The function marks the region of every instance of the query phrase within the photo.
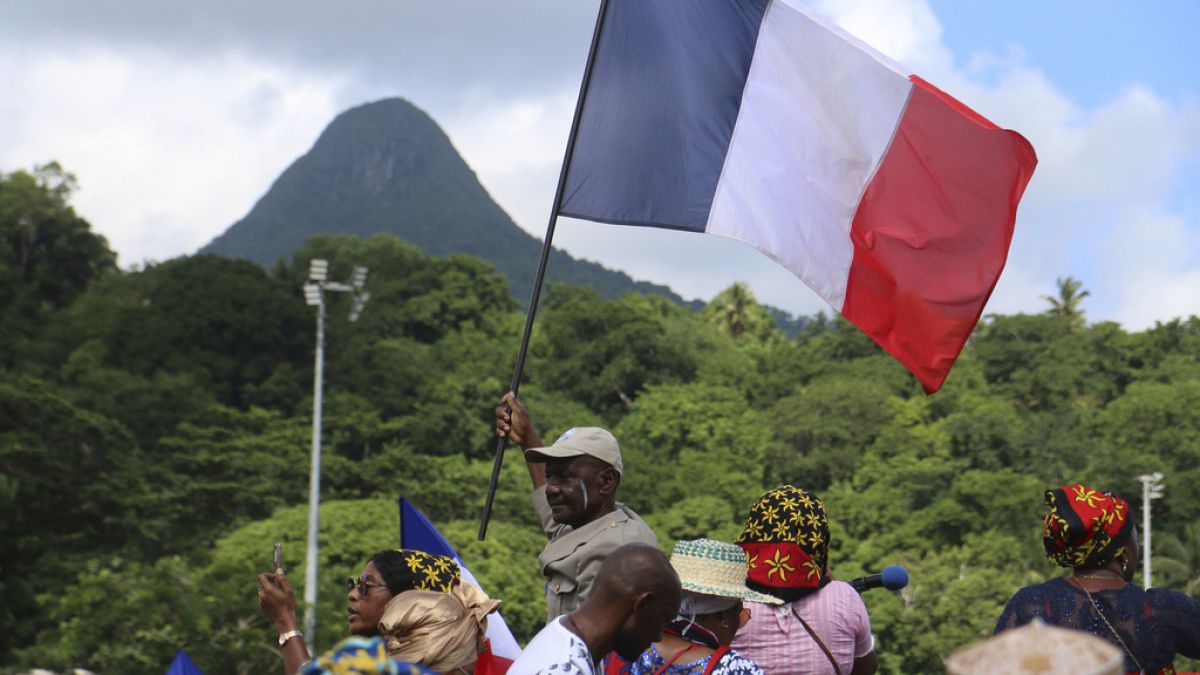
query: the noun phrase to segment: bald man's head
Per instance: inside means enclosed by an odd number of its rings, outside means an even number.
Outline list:
[[[677,613],[681,599],[681,586],[678,576],[663,553],[656,548],[645,544],[629,544],[620,548],[605,560],[587,602],[580,611],[601,616],[614,625],[613,650],[626,660],[633,661],[654,642],[660,639],[663,629]]]

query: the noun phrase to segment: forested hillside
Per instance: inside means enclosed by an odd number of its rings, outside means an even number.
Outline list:
[[[392,236],[315,238],[270,272],[253,263],[202,254],[121,272],[105,242],[69,207],[70,176],[54,168],[0,175],[0,669],[86,667],[105,673],[160,672],[181,648],[207,673],[262,673],[278,669],[274,629],[258,613],[254,575],[269,568],[272,542],[283,541],[285,564],[298,587],[303,577],[314,317],[300,290],[311,257],[329,258],[334,278],[346,278],[352,265],[369,265],[371,300],[359,322],[347,322],[348,301],[335,299],[328,322],[318,649],[331,646],[345,631],[345,581],[374,550],[397,545],[397,497],[403,493],[439,525],[490,593],[505,600],[505,618],[524,641],[544,617],[536,556],[543,542],[528,502],[529,480],[518,452],[509,453],[487,542],[473,540],[490,468],[492,410],[509,381],[522,319],[503,277],[475,257],[432,258]],[[941,392],[928,398],[905,370],[841,320],[815,320],[796,338],[786,338],[745,287],[733,286],[696,313],[661,297],[636,294],[605,300],[587,286],[554,285],[543,299],[522,393],[544,438],[581,424],[605,424],[619,437],[627,466],[620,495],[654,527],[665,550],[683,537],[734,538],[752,501],[765,489],[789,481],[824,497],[832,526],[834,575],[846,579],[896,563],[908,567],[913,582],[901,593],[866,592],[884,673],[934,673],[952,649],[990,633],[1005,601],[1018,587],[1059,573],[1041,555],[1042,490],[1079,480],[1129,497],[1140,521],[1139,473],[1162,471],[1167,488],[1154,513],[1155,584],[1200,594],[1200,316],[1174,320],[1138,333],[1086,319],[1082,289],[1066,281],[1043,315],[986,316]]]

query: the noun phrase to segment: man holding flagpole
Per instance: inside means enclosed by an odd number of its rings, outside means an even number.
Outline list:
[[[1032,145],[1017,132],[1002,128],[813,11],[801,0],[694,0],[688,1],[602,0],[548,222],[511,388],[518,388],[558,216],[629,226],[654,227],[721,236],[751,245],[793,273],[914,374],[928,394],[939,390],[979,319],[1006,263],[1019,203],[1038,161]],[[484,538],[504,450],[499,441],[478,537]]]
[[[564,432],[551,446],[544,446],[525,407],[510,391],[496,409],[496,433],[522,448],[534,488],[531,499],[544,531],[550,540],[539,557],[539,566],[546,580],[547,620],[551,621],[578,608],[587,598],[604,560],[624,544],[636,543],[658,546],[654,533],[636,513],[615,499],[624,468],[616,438],[609,432],[599,427],[577,427]]]

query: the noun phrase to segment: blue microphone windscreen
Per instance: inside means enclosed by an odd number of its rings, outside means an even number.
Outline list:
[[[898,590],[907,586],[909,579],[908,571],[904,567],[898,566],[890,566],[881,571],[881,578],[884,588],[891,590]]]

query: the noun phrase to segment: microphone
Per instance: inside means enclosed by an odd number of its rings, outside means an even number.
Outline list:
[[[891,590],[899,590],[907,586],[909,579],[908,571],[902,566],[895,565],[885,568],[881,573],[864,576],[847,581],[859,593],[869,589],[881,587]]]

